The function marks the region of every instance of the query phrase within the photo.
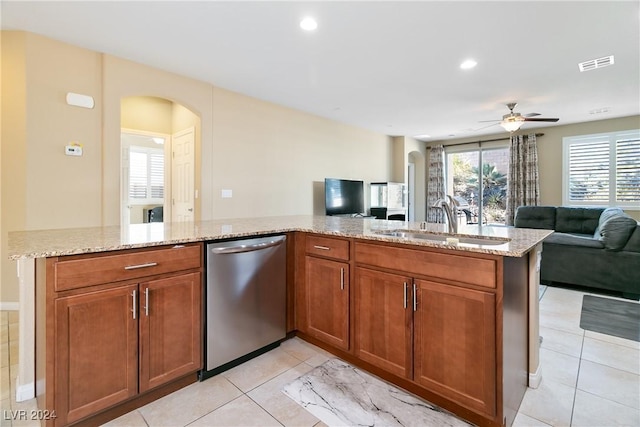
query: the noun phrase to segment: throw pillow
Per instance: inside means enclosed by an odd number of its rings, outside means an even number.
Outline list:
[[[612,215],[599,225],[599,231],[606,250],[617,251],[622,249],[637,226],[637,221],[626,214],[622,213],[615,214],[617,215]]]

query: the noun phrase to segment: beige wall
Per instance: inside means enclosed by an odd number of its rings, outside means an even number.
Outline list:
[[[391,180],[398,172],[394,170],[394,147],[390,137],[304,113],[215,87],[205,83],[106,55],[68,45],[29,33],[2,33],[2,174],[1,187],[2,277],[0,302],[17,302],[18,295],[15,263],[7,261],[6,233],[11,230],[116,225],[120,222],[120,126],[138,128],[150,118],[140,117],[121,124],[121,110],[130,107],[120,101],[129,97],[158,97],[172,102],[170,133],[193,125],[196,129],[197,176],[196,188],[200,190],[197,211],[201,219],[274,215],[323,213],[323,181],[325,177],[362,179],[367,182]],[[65,94],[70,91],[94,96],[96,107],[90,110],[66,105]],[[64,156],[64,145],[74,140],[84,145],[84,157]],[[221,199],[221,189],[233,189],[233,199]]]
[[[537,133],[545,134],[537,139],[539,163],[541,205],[562,205],[562,182],[563,138],[578,135],[592,134],[640,128],[640,116],[627,117],[573,124],[533,129]],[[455,139],[430,143],[429,145],[440,143],[444,145],[461,143],[473,141],[478,141],[478,137],[473,138]],[[640,205],[637,210],[624,208],[626,212],[637,220],[640,220]],[[507,138],[509,134],[501,133],[501,134],[482,136],[481,140],[488,140],[496,138]]]

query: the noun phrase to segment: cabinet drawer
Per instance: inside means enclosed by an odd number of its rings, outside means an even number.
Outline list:
[[[464,283],[492,288],[496,288],[497,272],[497,259],[478,258],[468,255],[456,255],[394,247],[387,247],[376,244],[371,244],[356,242],[355,247],[355,262],[400,271],[404,274],[413,274],[451,280]]]
[[[89,256],[78,258],[66,259],[62,257],[54,264],[55,284],[55,290],[60,291],[107,283],[114,282],[191,269],[201,268],[201,245],[179,245],[152,250],[119,252],[113,255],[99,256]]]
[[[309,254],[313,254],[336,259],[345,260],[349,260],[349,241],[325,237],[315,236],[307,236],[306,241],[306,252]]]

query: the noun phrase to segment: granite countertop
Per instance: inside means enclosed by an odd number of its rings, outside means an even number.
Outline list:
[[[490,240],[489,244],[461,243],[454,245],[434,240],[387,236],[381,233],[391,230],[420,230],[420,223],[380,220],[369,218],[352,218],[305,215],[226,219],[184,223],[156,223],[115,226],[9,232],[9,259],[39,258],[100,252],[162,245],[245,237],[293,231],[311,232],[329,235],[408,244],[417,246],[441,248],[514,257],[521,257],[553,231],[540,230],[494,226],[460,226],[458,234],[452,237],[482,236]],[[421,233],[430,233],[448,236],[445,224],[429,223]],[[503,243],[496,244],[499,239],[505,239]]]

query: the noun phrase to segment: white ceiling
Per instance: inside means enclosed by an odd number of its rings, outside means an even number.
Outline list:
[[[432,135],[428,140],[498,133],[502,128],[478,121],[497,119],[508,112],[506,102],[518,101],[517,112],[560,118],[558,125],[640,114],[640,1],[630,1],[356,1],[297,2],[293,1],[223,1],[57,2],[1,1],[2,29],[24,30],[205,81],[217,86],[349,124],[390,135]],[[616,65],[581,73],[577,63],[614,54]],[[299,22],[305,15],[313,15],[320,25],[314,33],[305,33],[299,27]],[[469,57],[479,62],[475,69],[464,71],[458,65]],[[552,125],[548,123],[526,123],[522,130]],[[596,109],[608,109],[607,113],[589,114]]]

